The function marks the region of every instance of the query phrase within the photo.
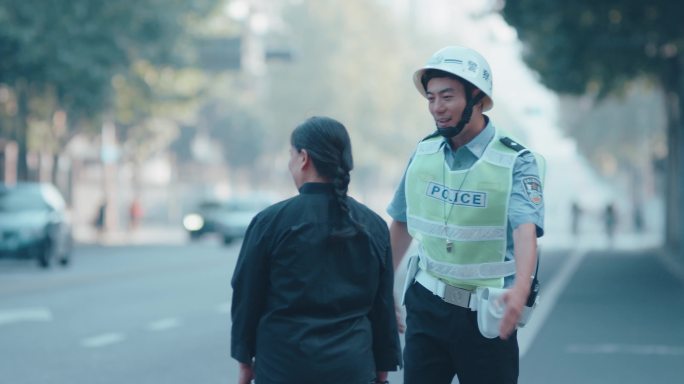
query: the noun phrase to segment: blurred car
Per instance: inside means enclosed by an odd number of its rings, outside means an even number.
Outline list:
[[[266,197],[256,195],[239,198],[235,198],[228,201],[224,204],[220,212],[216,217],[215,226],[216,224],[216,231],[222,239],[224,244],[228,245],[237,239],[244,237],[251,220],[262,210],[272,204],[272,200]]]
[[[73,242],[71,218],[62,195],[52,184],[32,182],[21,182],[14,185],[0,184],[0,256],[31,258],[36,259],[39,265],[44,268],[48,268],[55,259],[63,266],[69,265]]]
[[[196,210],[185,215],[183,219],[183,225],[192,240],[196,240],[206,234],[214,233],[216,229],[216,216],[220,214],[224,203],[217,200],[207,200],[199,203]]]

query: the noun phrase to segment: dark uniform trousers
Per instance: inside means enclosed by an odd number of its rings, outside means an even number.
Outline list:
[[[459,377],[459,384],[502,384],[517,383],[519,368],[517,333],[505,340],[499,338],[489,339],[482,336],[478,329],[476,313],[468,308],[464,308],[447,303],[418,283],[414,283],[407,291],[405,300],[407,313],[406,346],[404,350],[404,384],[450,384],[455,374]]]

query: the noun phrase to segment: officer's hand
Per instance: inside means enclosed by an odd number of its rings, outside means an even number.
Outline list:
[[[526,288],[522,286],[515,285],[515,286],[508,290],[501,296],[505,304],[505,312],[500,327],[500,338],[506,340],[514,332],[517,327],[517,324],[523,311],[525,305],[529,294],[529,286]]]
[[[405,323],[403,319],[403,312],[401,306],[397,304],[396,300],[395,303],[395,313],[397,325],[398,332],[402,334],[405,332],[406,327]]]
[[[254,379],[254,375],[253,368],[251,364],[239,363],[239,373],[238,384],[249,384]]]

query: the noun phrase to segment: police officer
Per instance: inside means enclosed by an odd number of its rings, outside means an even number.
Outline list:
[[[539,170],[542,160],[498,128],[482,113],[493,108],[492,73],[486,60],[473,49],[450,45],[438,51],[413,76],[415,86],[428,101],[428,108],[436,123],[436,131],[419,142],[388,208],[392,221],[390,230],[395,269],[400,264],[412,240],[416,240],[419,257],[409,262],[409,274],[404,295],[407,316],[404,358],[404,379],[406,384],[425,383],[450,383],[456,374],[461,384],[478,383],[517,383],[519,366],[516,328],[530,293],[532,277],[535,272],[537,237],[542,236],[544,204]],[[471,310],[476,292],[484,287],[506,288],[498,303],[505,308],[495,329],[496,337],[484,336],[478,323],[478,312]]]

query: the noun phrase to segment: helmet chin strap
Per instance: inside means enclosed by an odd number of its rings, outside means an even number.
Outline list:
[[[443,128],[437,127],[437,132],[442,136],[449,139],[457,135],[462,132],[463,128],[469,123],[472,116],[472,110],[474,106],[482,100],[485,96],[483,92],[479,92],[473,98],[470,92],[467,92],[466,95],[467,101],[466,106],[462,114],[460,121],[454,126]]]
[[[437,130],[439,134],[445,138],[449,139],[459,134],[467,123],[464,119],[460,119],[462,120],[455,126],[443,128],[437,127]]]

